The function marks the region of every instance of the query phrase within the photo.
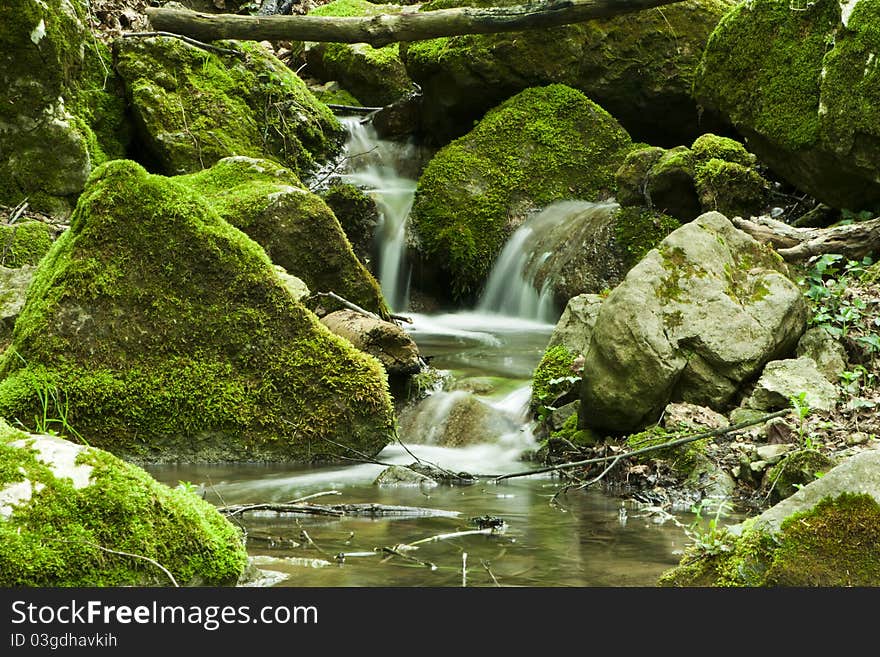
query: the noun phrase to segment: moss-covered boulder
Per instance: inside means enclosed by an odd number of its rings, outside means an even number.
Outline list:
[[[710,133],[706,133],[695,140],[690,147],[680,146],[666,150],[655,147],[645,147],[631,151],[616,174],[618,189],[618,199],[622,205],[651,208],[669,215],[681,221],[690,221],[704,212],[717,211],[728,216],[751,216],[759,213],[767,203],[770,184],[756,169],[756,157],[735,140]]]
[[[355,185],[347,183],[335,183],[320,194],[337,218],[356,255],[366,266],[370,266],[373,253],[373,243],[376,227],[379,222],[379,213],[376,201]]]
[[[306,59],[309,74],[325,81],[337,80],[361,102],[373,106],[382,106],[390,104],[415,90],[400,56],[398,42],[377,49],[365,43],[352,44],[324,42],[306,44]],[[309,15],[345,17],[360,16],[370,16],[401,13],[402,4],[382,4],[361,0],[336,0],[310,10]]]
[[[290,295],[262,248],[221,218],[206,200],[176,180],[149,174],[133,161],[115,160],[96,170],[79,202],[70,227],[42,260],[15,328],[12,344],[0,362],[0,416],[28,423],[44,414],[42,400],[51,399],[45,411],[55,418],[61,414],[91,444],[138,462],[235,460],[312,461],[343,456],[325,437],[367,453],[376,453],[393,437],[394,421],[386,377],[379,363],[323,328],[315,316]]]
[[[248,564],[242,532],[197,494],[180,487],[172,489],[154,480],[143,469],[125,462],[103,450],[82,446],[52,435],[33,435],[16,430],[0,419],[0,587],[80,587],[192,585],[207,586],[234,585]]]
[[[748,140],[749,148],[781,176],[804,191],[833,207],[857,210],[880,204],[880,161],[880,96],[875,58],[880,38],[880,7],[874,2],[841,3],[836,0],[818,0],[795,9],[787,0],[760,0],[738,4],[723,18],[709,40],[697,71],[694,90],[702,106],[724,114]]]
[[[333,212],[320,197],[308,191],[292,171],[271,161],[238,156],[223,159],[210,168],[197,173],[178,177],[177,181],[203,196],[220,216],[262,246],[272,261],[303,281],[313,293],[333,292],[358,305],[387,319],[389,312],[377,281],[356,256]],[[319,302],[326,311],[342,308],[341,304],[323,297]]]
[[[30,220],[11,224],[0,224],[0,265],[11,268],[15,268],[27,265],[35,265],[48,251],[54,242],[57,231],[56,227],[41,221]]]
[[[710,33],[723,15],[734,3],[730,0],[689,0],[664,7],[559,27],[489,35],[465,35],[408,43],[402,54],[409,75],[424,90],[423,128],[440,143],[461,135],[474,120],[505,99],[528,87],[560,83],[579,89],[618,119],[636,139],[666,146],[689,142],[709,125],[709,116],[700,117],[691,93],[694,70]],[[440,9],[458,5],[476,6],[519,5],[521,0],[436,0],[424,6],[423,10]]]
[[[794,494],[798,489],[822,476],[837,464],[833,459],[817,450],[813,449],[800,449],[788,453],[777,463],[765,471],[761,485],[761,489],[768,498],[774,504]]]
[[[122,123],[121,98],[113,94],[114,74],[104,58],[107,52],[89,38],[85,22],[88,3],[83,0],[10,0],[0,5],[0,204],[15,206],[26,199],[32,209],[59,215],[68,215],[93,166],[107,158],[111,142],[120,143],[112,134]],[[102,112],[100,117],[93,110],[99,106]]]
[[[600,308],[584,364],[580,426],[629,433],[656,421],[669,401],[683,401],[727,411],[742,384],[752,379],[767,362],[792,351],[806,327],[807,307],[797,285],[788,277],[786,266],[776,254],[736,228],[722,214],[709,212],[673,231],[630,270],[623,282],[611,292]]]
[[[224,157],[236,155],[274,159],[302,176],[338,152],[344,137],[344,130],[328,108],[314,97],[296,74],[259,43],[226,41],[217,44],[232,52],[220,54],[192,46],[178,39],[154,37],[141,39],[120,39],[115,45],[117,68],[125,84],[145,158],[160,172],[171,175],[195,172],[208,167]]]
[[[441,149],[429,163],[420,177],[411,217],[422,255],[430,268],[445,273],[445,288],[459,299],[475,292],[485,279],[504,242],[531,211],[565,199],[600,200],[613,194],[614,176],[632,142],[624,129],[607,113],[580,92],[562,84],[525,90],[488,113],[469,133]]]
[[[880,451],[868,450],[848,459],[760,515],[736,526],[717,530],[710,541],[699,542],[687,550],[679,565],[663,574],[659,581],[661,586],[770,586],[829,587],[880,586]]]
[[[540,413],[542,407],[551,407],[558,398],[568,395],[580,382],[580,373],[575,365],[576,358],[581,354],[573,352],[564,344],[558,344],[548,348],[544,353],[533,375],[530,405],[533,410]]]

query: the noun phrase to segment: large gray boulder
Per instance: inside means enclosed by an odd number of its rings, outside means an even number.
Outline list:
[[[767,362],[789,354],[806,327],[807,309],[802,293],[786,273],[786,267],[777,255],[732,225],[725,216],[712,211],[672,232],[634,268],[606,299],[599,312],[584,365],[580,417],[581,426],[620,432],[636,430],[657,419],[669,401],[685,401],[723,411],[731,404],[741,384],[758,373]]]

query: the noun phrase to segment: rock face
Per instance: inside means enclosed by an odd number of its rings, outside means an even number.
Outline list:
[[[26,421],[43,412],[39,398],[49,392],[64,400],[63,409],[47,408],[48,413],[65,412],[70,423],[90,444],[135,461],[287,460],[310,461],[335,458],[339,449],[321,438],[325,436],[368,453],[376,453],[393,437],[393,415],[386,377],[379,363],[329,332],[288,291],[263,250],[245,234],[223,221],[205,200],[175,180],[148,174],[132,161],[115,160],[97,169],[79,202],[70,226],[41,262],[16,325],[12,346],[0,363],[0,416]]]
[[[412,92],[414,88],[399,54],[399,44],[395,43],[378,49],[364,43],[352,44],[324,42],[307,44],[305,51],[307,64],[311,74],[325,81],[337,80],[362,103],[371,106],[382,106],[390,104]],[[401,13],[401,5],[372,3],[366,0],[338,0],[315,8],[308,13],[314,16],[370,16]]]
[[[710,33],[726,10],[735,4],[727,0],[689,0],[654,10],[648,10],[602,20],[595,20],[573,25],[492,35],[467,35],[409,43],[402,54],[409,76],[424,89],[423,130],[440,144],[461,135],[463,129],[494,106],[525,88],[560,83],[576,88],[614,115],[636,139],[666,146],[692,141],[700,124],[705,130],[710,118],[705,114],[701,121],[691,92],[694,70]],[[521,4],[520,0],[468,0],[437,0],[423,7],[423,11],[459,5],[482,6]]]
[[[109,67],[98,85],[93,74],[107,50],[90,39],[84,23],[88,4],[82,0],[6,0],[0,8],[0,152],[0,204],[15,206],[27,198],[31,209],[58,215],[69,213],[93,166],[103,161],[111,149],[104,137],[122,120],[122,100],[113,96],[115,79]],[[101,118],[93,110],[101,108]]]
[[[880,103],[876,91],[877,68],[874,63],[880,11],[875,3],[820,0],[807,6],[804,11],[793,11],[786,0],[758,0],[736,5],[719,24],[709,40],[698,69],[694,89],[700,104],[724,114],[747,140],[750,148],[779,175],[829,206],[858,210],[880,202],[880,153],[877,146],[880,135]]]
[[[189,45],[178,39],[156,37],[144,39],[122,39],[116,44],[117,68],[125,83],[138,132],[149,157],[161,172],[170,175],[194,172],[209,167],[222,158],[235,155],[273,159],[303,175],[311,172],[315,165],[338,153],[345,131],[327,107],[316,100],[296,74],[261,45],[253,42],[224,42],[222,46],[240,53],[219,55]]]
[[[845,347],[822,327],[816,327],[806,331],[798,343],[796,353],[798,357],[809,357],[815,362],[817,367],[827,380],[836,384],[840,379],[840,374],[847,369],[848,361]]]
[[[333,292],[366,309],[387,318],[389,312],[378,283],[356,256],[333,212],[320,197],[309,192],[292,171],[270,161],[244,157],[231,157],[221,160],[209,169],[176,179],[203,196],[220,216],[262,246],[273,262],[281,266],[289,273],[303,280],[313,293]],[[331,310],[343,307],[325,299],[321,299],[322,307]]]
[[[26,265],[16,268],[0,267],[0,347],[5,348],[10,343],[15,323],[24,304],[26,292],[34,274],[34,267],[30,265]]]
[[[180,585],[218,586],[235,584],[248,563],[243,534],[207,502],[191,491],[163,486],[138,467],[124,462],[105,451],[79,445],[55,436],[26,434],[0,422],[0,553],[0,585],[7,587],[41,587],[172,586],[167,574],[146,560],[107,552],[114,550],[152,559],[166,568]]]
[[[423,368],[417,346],[411,337],[400,327],[394,323],[371,318],[350,310],[340,310],[324,316],[321,321],[331,332],[347,339],[357,348],[377,358],[382,364],[388,374],[406,376],[418,373]]]
[[[846,460],[757,517],[730,528],[725,537],[727,549],[708,554],[694,551],[686,555],[679,566],[665,573],[659,581],[662,586],[880,586],[880,570],[876,567],[880,556],[880,543],[877,538],[880,527],[880,451],[868,450]]]
[[[441,149],[426,167],[419,181],[412,212],[412,223],[426,267],[443,273],[438,288],[461,298],[476,291],[483,282],[504,243],[529,212],[563,199],[601,200],[613,194],[614,175],[631,145],[630,137],[610,115],[579,92],[561,84],[525,90],[488,113],[471,132]]]
[[[631,431],[656,420],[669,401],[684,401],[724,411],[731,404],[741,383],[758,373],[765,363],[791,352],[805,328],[807,309],[801,292],[786,274],[782,259],[736,228],[722,214],[708,213],[672,232],[634,268],[604,302],[598,315],[584,364],[580,426],[620,432]]]

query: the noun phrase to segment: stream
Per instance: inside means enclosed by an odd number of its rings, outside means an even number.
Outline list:
[[[373,483],[385,466],[372,463],[353,463],[349,465],[295,466],[282,464],[156,465],[147,468],[156,479],[172,486],[184,481],[203,486],[206,500],[218,505],[290,501],[318,493],[329,493],[311,501],[321,504],[372,503],[432,509],[424,515],[374,518],[353,516],[329,517],[280,515],[273,512],[249,512],[240,521],[249,534],[248,552],[266,576],[259,585],[317,587],[423,587],[488,586],[545,587],[654,586],[661,572],[677,564],[690,539],[676,523],[662,521],[635,505],[597,490],[571,491],[550,503],[562,482],[549,474],[457,486],[378,486]],[[527,414],[531,376],[542,355],[559,314],[544,291],[535,291],[529,267],[547,255],[528,251],[543,230],[551,230],[572,215],[570,202],[554,214],[552,206],[518,229],[498,259],[477,308],[433,315],[408,312],[409,272],[405,256],[406,224],[416,185],[413,179],[400,175],[400,162],[410,155],[406,145],[382,141],[356,119],[342,119],[349,132],[350,167],[343,177],[370,192],[381,214],[376,236],[377,277],[392,309],[413,319],[405,327],[429,361],[450,383],[399,413],[401,443],[390,444],[375,458],[385,464],[410,464],[417,458],[455,472],[502,474],[538,468],[521,457],[536,447]],[[434,540],[429,538],[476,529],[476,520],[487,517],[505,523],[499,531]],[[394,547],[422,540],[415,549],[404,551]],[[679,514],[680,523],[693,523],[694,514]],[[468,415],[476,412],[480,422],[470,425]]]

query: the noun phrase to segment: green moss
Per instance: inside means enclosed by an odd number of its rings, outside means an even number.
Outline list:
[[[664,148],[649,146],[648,147],[636,148],[627,154],[623,163],[616,173],[617,201],[623,206],[644,206],[647,202],[645,191],[645,182],[651,169],[664,153]]]
[[[446,146],[429,162],[418,183],[412,214],[413,229],[418,235],[423,253],[430,260],[435,260],[449,276],[453,295],[461,298],[473,292],[484,280],[510,232],[512,217],[524,217],[526,210],[546,206],[554,201],[573,198],[596,200],[613,193],[614,176],[631,144],[629,137],[610,115],[579,92],[562,84],[523,91],[488,113],[470,133]]]
[[[737,163],[714,158],[707,161],[696,169],[695,183],[701,204],[706,211],[715,210],[729,217],[749,217],[758,213],[766,202],[770,186],[765,179],[753,169]]]
[[[272,261],[304,281],[312,293],[333,292],[387,319],[390,313],[377,281],[356,256],[333,212],[319,196],[307,191],[292,172],[268,161],[242,158],[223,159],[209,169],[191,175],[178,177],[178,181],[202,195],[220,216],[261,245]],[[326,308],[339,309],[343,307],[327,299],[321,299],[320,303]]]
[[[341,183],[330,186],[321,196],[334,213],[357,255],[363,263],[371,257],[372,247],[376,226],[379,220],[378,211],[375,201],[363,191],[354,185]]]
[[[322,88],[312,88],[311,90],[314,96],[321,102],[327,105],[342,105],[352,107],[360,107],[364,104],[344,88],[339,87],[331,90]]]
[[[12,268],[16,268],[26,265],[36,265],[49,250],[54,240],[54,228],[46,223],[38,221],[27,221],[11,225],[7,224],[0,225],[0,265]]]
[[[534,410],[551,403],[555,398],[571,389],[574,383],[571,379],[577,378],[572,370],[572,366],[576,357],[564,345],[557,345],[545,351],[533,375],[531,404]]]
[[[257,43],[228,41],[217,44],[240,53],[220,55],[191,46],[177,39],[160,38],[124,39],[117,42],[117,69],[125,82],[141,138],[162,171],[170,175],[198,171],[227,156],[242,155],[274,159],[302,175],[310,173],[316,164],[338,153],[345,132],[332,112],[315,98],[296,74]]]
[[[90,485],[77,489],[70,478],[59,478],[36,457],[36,450],[10,445],[14,441],[26,441],[31,437],[0,421],[0,484],[28,480],[33,483],[31,502],[17,506],[9,517],[0,517],[0,585],[7,587],[112,586],[171,585],[165,573],[143,559],[110,553],[97,547],[126,552],[155,560],[170,571],[178,582],[212,586],[234,584],[246,567],[247,559],[242,533],[211,506],[195,494],[159,484],[144,471],[99,450],[84,450],[77,459],[77,464],[91,467]]]
[[[74,114],[83,120],[94,137],[93,146],[88,149],[93,167],[111,159],[117,159],[125,157],[131,137],[125,106],[125,94],[122,82],[115,71],[112,54],[106,45],[96,40],[86,42],[83,65],[79,75],[72,84],[68,106]]]
[[[741,143],[733,139],[709,133],[699,136],[693,143],[691,149],[695,165],[699,166],[712,159],[718,159],[748,167],[754,166],[756,158],[753,154],[749,153]]]
[[[802,11],[792,11],[788,0],[763,0],[758,2],[741,3],[724,16],[711,36],[698,68],[694,91],[700,102],[726,114],[736,126],[748,126],[781,147],[793,150],[814,145],[820,136],[819,87],[827,46],[826,35],[838,28],[840,11],[837,0],[821,0]]]
[[[778,502],[792,495],[802,486],[810,483],[833,467],[835,462],[817,450],[811,449],[803,449],[789,453],[775,465],[766,472],[763,485],[770,500],[774,503]]]
[[[880,585],[880,551],[876,538],[880,530],[880,507],[870,495],[845,493],[833,498],[825,498],[809,511],[795,514],[785,520],[777,534],[770,534],[757,529],[747,520],[739,537],[727,536],[727,550],[710,554],[698,546],[689,549],[679,566],[664,573],[659,582],[663,586],[727,586],[768,587],[791,586],[807,587],[874,586]]]
[[[42,411],[38,391],[51,388],[64,401],[69,422],[94,446],[140,461],[197,460],[320,460],[343,456],[325,437],[366,452],[378,452],[393,436],[393,416],[385,374],[378,361],[355,350],[348,342],[331,334],[287,292],[262,248],[222,219],[192,188],[170,179],[149,175],[135,163],[116,159],[95,171],[78,205],[70,228],[57,240],[38,268],[15,328],[12,346],[0,359],[0,415],[26,422]]]
[[[624,261],[627,266],[631,267],[638,263],[650,250],[654,248],[671,232],[682,225],[678,220],[668,215],[640,207],[623,207],[615,214],[615,242],[624,255]]]
[[[660,458],[669,461],[671,468],[683,479],[688,479],[695,469],[702,464],[708,440],[698,440],[675,447],[648,452],[641,456],[632,457],[642,462],[648,462]],[[627,452],[656,446],[683,436],[660,427],[656,426],[644,431],[627,436],[626,446]],[[686,428],[684,432],[691,433],[692,429]]]
[[[589,429],[578,429],[578,415],[575,413],[567,418],[560,429],[549,434],[551,439],[563,439],[578,447],[590,447],[595,445],[601,441],[601,437],[593,431]]]

